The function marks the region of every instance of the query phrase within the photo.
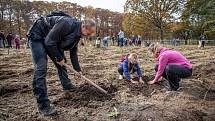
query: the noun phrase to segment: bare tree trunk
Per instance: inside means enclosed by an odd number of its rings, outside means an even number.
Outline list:
[[[10,0],[9,3],[9,31],[12,32],[12,4]]]
[[[4,12],[3,3],[1,3],[1,17],[0,28],[3,28],[4,18]]]
[[[20,39],[21,37],[21,26],[20,17],[21,11],[19,9],[17,17],[18,28]]]
[[[160,38],[162,42],[163,40],[163,29],[161,27],[160,32]]]

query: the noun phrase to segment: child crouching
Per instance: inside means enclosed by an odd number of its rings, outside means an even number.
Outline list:
[[[133,53],[130,53],[132,54],[127,54],[129,55],[125,56],[121,59],[121,63],[119,65],[118,69],[119,75],[120,73],[119,79],[123,79],[123,76],[129,81],[132,83],[138,83],[138,81],[135,81],[131,78],[130,74],[133,74],[134,72],[138,72],[137,73],[139,77],[139,82],[144,83],[144,81],[142,79],[142,72],[140,68],[138,63],[138,59],[137,54]]]

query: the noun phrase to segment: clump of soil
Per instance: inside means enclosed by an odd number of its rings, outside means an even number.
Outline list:
[[[207,92],[205,92],[204,96],[205,100],[210,101],[215,101],[215,90],[213,89],[208,89]]]
[[[104,89],[104,90],[108,91],[109,94],[108,95],[104,94],[101,92],[96,88],[88,84],[83,84],[79,87],[78,91],[73,93],[73,96],[71,96],[68,98],[60,98],[59,100],[52,102],[55,104],[65,107],[70,106],[74,106],[72,107],[77,108],[87,106],[88,108],[88,104],[93,101],[97,101],[102,102],[107,100],[111,100],[114,95],[114,91],[115,93],[117,90],[117,89],[114,85],[110,85],[108,86],[103,83],[101,83],[98,85]],[[98,106],[94,106],[93,108],[95,108]],[[91,106],[92,107],[92,104]]]
[[[1,70],[0,76],[0,80],[7,79],[11,77],[12,76],[17,76],[17,73],[11,70]]]
[[[17,92],[25,93],[23,92],[30,91],[31,90],[29,86],[27,84],[23,84],[15,83],[13,84],[8,85],[10,84],[5,85],[2,85],[0,88],[0,96],[3,96],[7,94],[16,93],[14,92],[18,93]]]
[[[208,63],[202,64],[193,68],[193,75],[192,77],[197,80],[195,83],[195,85],[191,84],[189,84],[189,87],[193,87],[187,90],[188,93],[193,95],[197,99],[203,99],[209,101],[214,101],[215,99],[215,91],[214,80],[213,82],[215,75],[215,62],[212,62]]]
[[[147,97],[152,95],[150,94],[153,92],[154,88],[150,87],[147,83],[149,81],[154,77],[152,76],[143,76],[142,78],[145,83],[144,84],[140,83],[136,84],[130,83],[132,82],[125,81],[128,88],[129,88],[128,93],[131,93],[133,95],[140,95],[140,94]],[[139,77],[134,77],[133,80],[135,81],[139,81]]]
[[[206,64],[202,64],[193,68],[193,77],[198,79],[199,78],[204,79],[209,78],[210,79],[214,79],[215,73],[214,74],[215,70],[215,61],[214,63],[210,62],[212,63],[208,63],[205,65]]]
[[[99,82],[98,85],[105,90],[110,94],[112,94],[116,92],[118,91],[116,90],[118,90],[116,86],[111,84],[107,84]]]
[[[208,114],[201,112],[203,111],[198,110],[186,109],[178,109],[175,114],[176,115],[173,115],[169,117],[166,118],[167,121],[173,121],[177,120],[180,121],[184,120],[189,121],[203,121],[203,117],[207,115]]]

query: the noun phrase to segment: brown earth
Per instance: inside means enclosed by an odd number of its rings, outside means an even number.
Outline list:
[[[80,47],[79,52],[79,59],[84,75],[96,83],[109,92],[108,96],[101,93],[94,87],[81,80],[74,80],[74,73],[69,73],[71,80],[80,87],[79,91],[75,93],[71,97],[67,98],[62,97],[63,91],[54,66],[50,59],[49,62],[47,80],[49,99],[59,112],[59,115],[54,117],[42,117],[37,111],[35,99],[32,94],[32,84],[33,68],[30,50],[15,52],[17,51],[11,48],[9,56],[7,49],[0,49],[0,120],[15,121],[88,121],[169,121],[215,121],[215,84],[214,80],[215,74],[215,47],[213,46],[200,49],[195,46],[181,46],[173,48],[180,51],[193,62],[193,76],[187,79],[183,79],[181,83],[182,87],[180,91],[176,92],[169,92],[165,89],[168,85],[166,80],[154,85],[132,84],[122,80],[118,80],[117,66],[120,60],[121,55],[131,52],[136,52],[139,56],[141,68],[144,72],[144,79],[147,81],[152,79],[154,73],[153,68],[155,64],[152,58],[147,56],[146,48],[134,47],[127,47],[121,49],[117,47],[111,47],[108,49],[99,49],[92,47]],[[112,112],[114,112],[114,106],[120,114],[115,118],[107,116]]]

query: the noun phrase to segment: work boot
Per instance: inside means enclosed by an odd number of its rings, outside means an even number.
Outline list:
[[[79,88],[75,86],[74,86],[68,90],[64,90],[63,97],[63,98],[68,99],[72,97],[73,97],[75,92],[79,92],[78,91]]]
[[[50,106],[50,104],[46,102],[47,103],[44,103],[38,104],[38,107],[39,113],[43,114],[45,116],[53,116],[57,115],[57,112],[54,107]]]
[[[66,91],[70,92],[77,92],[79,88],[78,87],[73,85],[69,90]]]

